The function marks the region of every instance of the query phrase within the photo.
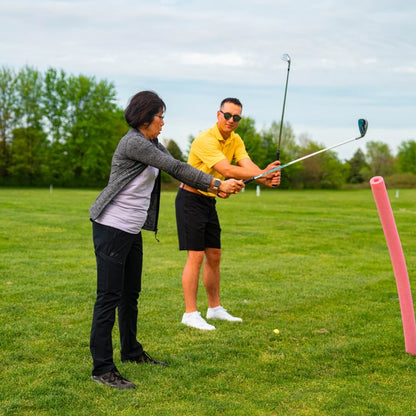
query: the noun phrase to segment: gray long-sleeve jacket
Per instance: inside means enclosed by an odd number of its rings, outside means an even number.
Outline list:
[[[139,130],[131,129],[120,141],[114,154],[112,159],[111,170],[108,185],[104,188],[90,208],[89,212],[91,220],[97,219],[104,209],[119,192],[133,179],[139,175],[149,165],[157,168],[166,172],[172,176],[188,185],[201,190],[206,191],[210,186],[213,176],[198,170],[191,166],[172,157],[163,145],[159,143],[157,139],[150,140],[143,136]],[[160,174],[159,174],[152,192],[150,204],[146,221],[143,227],[143,229],[157,232],[157,223],[159,210],[160,194]]]

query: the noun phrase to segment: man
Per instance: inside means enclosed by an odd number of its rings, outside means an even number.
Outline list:
[[[215,196],[225,198],[229,196],[218,191],[214,193],[202,192],[185,184],[181,184],[175,201],[179,246],[180,250],[188,250],[188,255],[182,277],[182,282],[185,304],[185,312],[182,319],[183,324],[203,330],[215,330],[215,326],[208,324],[198,311],[196,302],[200,269],[205,258],[203,269],[203,280],[208,299],[207,319],[219,319],[238,322],[242,322],[242,318],[234,317],[221,306],[219,293],[220,279],[220,261],[221,257],[220,226],[215,205]],[[219,179],[229,178],[242,179],[247,179],[278,166],[280,162],[276,161],[268,165],[266,169],[262,170],[251,161],[240,136],[234,132],[241,118],[242,108],[241,102],[235,98],[226,98],[222,102],[217,113],[217,123],[208,130],[201,132],[192,144],[188,159],[188,163],[194,167]],[[258,182],[270,187],[280,185],[280,170],[257,179]]]

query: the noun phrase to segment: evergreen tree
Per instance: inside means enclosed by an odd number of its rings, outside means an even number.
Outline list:
[[[346,162],[350,165],[350,172],[347,181],[353,184],[359,183],[363,183],[365,179],[363,173],[365,169],[368,169],[368,164],[366,163],[365,156],[362,150],[358,149],[354,154],[352,158]]]
[[[177,144],[173,139],[169,139],[164,141],[164,144],[166,148],[169,152],[174,158],[183,162],[185,162],[186,161],[182,152],[180,148]]]

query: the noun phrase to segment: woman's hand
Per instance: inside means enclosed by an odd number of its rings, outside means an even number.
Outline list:
[[[230,194],[224,193],[226,192],[218,191],[217,196],[223,199],[225,199],[229,198]]]
[[[222,194],[236,194],[245,186],[243,180],[229,179],[228,180],[222,181],[220,183],[218,195],[223,198],[226,197]]]

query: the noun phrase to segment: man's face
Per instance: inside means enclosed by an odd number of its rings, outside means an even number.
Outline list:
[[[229,102],[225,102],[222,107],[217,113],[217,124],[219,129],[221,133],[224,138],[228,138],[232,131],[234,131],[238,126],[239,122],[234,120],[233,116],[241,117],[242,109],[241,107],[235,104]],[[229,113],[232,116],[227,120],[226,118]]]

